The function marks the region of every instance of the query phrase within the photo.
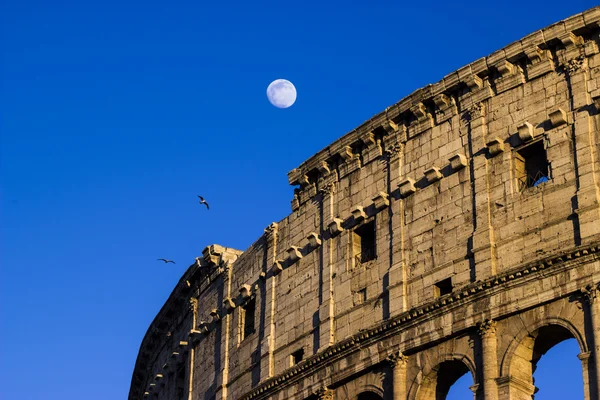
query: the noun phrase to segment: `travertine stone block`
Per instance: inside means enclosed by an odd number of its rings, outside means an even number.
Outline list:
[[[372,198],[373,203],[376,210],[379,211],[389,206],[389,195],[385,193],[381,192],[380,191],[377,195]]]
[[[438,167],[431,167],[423,172],[428,182],[431,183],[435,182],[441,179],[442,179],[443,176]]]
[[[300,247],[294,246],[290,246],[287,250],[288,256],[288,260],[291,262],[295,262],[295,261],[300,259],[303,257],[299,248]]]
[[[342,225],[343,225],[343,220],[339,218],[335,218],[329,223],[328,228],[329,231],[332,236],[335,236],[342,232],[344,229]]]
[[[534,130],[533,125],[528,122],[526,122],[516,128],[518,129],[518,135],[520,139],[522,142],[526,142],[532,140],[534,137]]]
[[[402,197],[406,197],[416,192],[415,183],[416,182],[412,179],[410,178],[406,178],[400,182],[399,186],[400,194]]]
[[[277,275],[281,272],[282,272],[284,268],[283,269],[284,261],[282,260],[276,260],[273,265],[271,269],[273,275]]]
[[[359,222],[363,220],[367,217],[365,212],[362,206],[356,206],[352,211],[351,213],[353,218],[355,222]]]
[[[321,245],[321,240],[320,236],[316,233],[315,232],[311,232],[308,236],[307,238],[311,247],[314,248],[315,248]]]
[[[246,299],[250,297],[252,290],[250,285],[248,284],[243,284],[239,289],[239,291],[241,298],[245,300]]]
[[[551,123],[553,127],[557,127],[567,123],[567,116],[566,112],[562,109],[559,108],[549,114],[549,116]]]
[[[467,166],[467,159],[465,155],[461,154],[455,154],[455,155],[449,158],[450,165],[453,171],[457,171]]]
[[[504,152],[504,142],[500,139],[496,137],[486,143],[486,147],[488,148],[488,151],[491,156],[495,156],[503,152]]]

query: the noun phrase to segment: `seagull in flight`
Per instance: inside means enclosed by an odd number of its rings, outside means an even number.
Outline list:
[[[160,258],[156,260],[164,261],[166,263],[171,263],[175,264],[176,263],[172,260],[169,260],[164,258]]]
[[[208,204],[204,198],[202,196],[198,195],[198,197],[200,200],[200,204],[204,204],[205,205],[207,209],[209,209],[209,205]]]

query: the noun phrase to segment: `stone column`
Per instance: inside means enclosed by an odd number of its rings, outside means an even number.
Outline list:
[[[260,344],[261,381],[273,376],[274,374],[274,357],[273,352],[275,344],[275,327],[276,293],[277,269],[272,268],[276,261],[277,249],[278,224],[274,222],[264,230],[265,234],[266,249],[266,264],[267,270],[263,271],[265,275],[265,298],[260,301],[265,301],[265,314],[264,318],[265,330],[264,335]]]
[[[593,285],[590,284],[581,289],[584,301],[587,305],[592,334],[592,342],[589,346],[591,354],[591,358],[595,374],[593,375],[595,378],[595,383],[589,382],[590,386],[596,391],[600,391],[600,302],[597,298],[597,284]],[[595,399],[592,397],[593,400],[598,400],[599,396],[597,394]],[[590,365],[588,362],[588,368]]]
[[[391,354],[387,359],[393,371],[392,379],[393,381],[393,400],[407,400],[406,379],[406,374],[408,358],[401,352]]]
[[[335,273],[334,254],[334,247],[337,242],[335,238],[328,240],[322,240],[320,252],[321,258],[320,262],[322,267],[321,274],[322,281],[321,292],[321,304],[319,304],[319,351],[323,350],[334,343],[335,337],[334,308],[334,295],[333,274]],[[334,211],[335,203],[335,182],[331,181],[318,189],[321,196],[321,232],[325,232],[327,226],[335,217]]]
[[[582,364],[582,369],[584,389],[584,400],[591,400],[590,396],[591,390],[590,391],[589,372],[589,364],[590,360],[591,352],[587,352],[581,353],[577,356],[580,360]]]
[[[483,391],[485,400],[498,400],[498,390],[496,382],[496,378],[498,378],[497,342],[496,335],[496,322],[492,320],[486,320],[479,324],[479,333],[481,337],[482,352],[483,382]]]

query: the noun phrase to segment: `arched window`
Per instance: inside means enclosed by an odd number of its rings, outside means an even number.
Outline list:
[[[418,390],[417,397],[418,400],[442,400],[473,399],[473,394],[468,387],[473,385],[473,379],[470,370],[462,361],[456,360],[449,360],[441,363],[431,371],[428,375],[424,377]]]

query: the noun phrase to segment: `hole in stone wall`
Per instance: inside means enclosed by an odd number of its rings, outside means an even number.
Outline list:
[[[290,362],[291,366],[293,366],[297,364],[303,360],[304,353],[304,349],[300,349],[291,354],[290,358]]]
[[[242,340],[251,335],[255,333],[255,311],[256,307],[255,298],[251,298],[241,309],[241,313],[242,323],[243,328],[242,331]]]
[[[375,228],[375,224],[373,220],[360,226],[353,231],[352,241],[353,243],[353,253],[354,254],[356,266],[375,259],[376,255],[375,238],[376,240]]]
[[[451,279],[450,277],[439,282],[434,285],[434,298],[435,298],[451,293],[453,289]]]
[[[518,181],[520,191],[527,188],[537,186],[543,182],[547,182],[550,178],[549,169],[549,165],[544,144],[542,140],[537,140],[518,149],[513,152],[514,160],[515,175]]]

